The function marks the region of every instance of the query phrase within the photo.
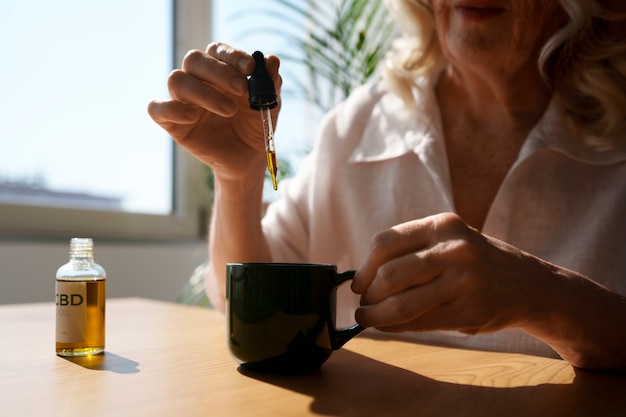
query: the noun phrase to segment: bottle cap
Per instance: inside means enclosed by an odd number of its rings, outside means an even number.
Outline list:
[[[263,53],[259,51],[255,51],[252,55],[255,60],[255,68],[248,80],[249,100],[250,109],[259,110],[262,108],[274,109],[277,105],[277,100],[274,83],[266,69],[264,57]]]

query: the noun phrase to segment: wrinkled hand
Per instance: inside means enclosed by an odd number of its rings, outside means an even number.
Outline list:
[[[254,69],[254,59],[247,53],[221,43],[211,43],[204,52],[197,50],[189,51],[183,61],[181,69],[173,70],[168,79],[168,87],[171,100],[152,100],[147,108],[150,116],[173,137],[175,141],[202,162],[212,167],[217,175],[233,179],[244,177],[252,170],[264,169],[265,161],[263,136],[259,112],[249,109],[248,96],[247,77]],[[282,80],[278,73],[279,61],[276,56],[268,56],[266,60],[266,67],[275,84],[279,105],[273,112],[273,118],[276,119],[280,105],[280,98],[279,94]]]
[[[463,222],[456,214],[441,214],[401,224],[378,234],[373,239],[370,251],[352,284],[353,291],[362,295],[362,306],[356,311],[356,319],[361,325],[391,332],[443,330],[455,330],[470,334],[492,332],[505,328],[521,326],[530,316],[532,309],[529,295],[533,290],[525,277],[536,272],[539,266],[535,259],[503,242],[483,235]]]

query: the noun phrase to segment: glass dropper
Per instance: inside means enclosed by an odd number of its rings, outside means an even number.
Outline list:
[[[260,111],[263,131],[268,170],[271,176],[274,190],[277,190],[277,172],[278,168],[274,144],[274,134],[270,110],[277,106],[277,98],[273,81],[266,69],[264,55],[259,51],[255,51],[252,55],[255,60],[255,68],[248,81],[249,95],[249,102],[250,108]]]

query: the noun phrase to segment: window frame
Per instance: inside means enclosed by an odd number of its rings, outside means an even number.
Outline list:
[[[146,214],[97,210],[0,203],[0,239],[29,238],[67,238],[71,236],[86,236],[103,239],[140,240],[196,240],[206,238],[210,200],[205,167],[172,141],[173,151],[173,205],[172,212],[166,215]],[[173,42],[173,68],[179,65],[187,49],[202,48],[211,40],[212,24],[212,0],[172,0],[174,37]]]

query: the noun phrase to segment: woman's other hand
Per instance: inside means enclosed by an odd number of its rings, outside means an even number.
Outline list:
[[[523,278],[535,275],[540,265],[534,258],[500,241],[488,237],[467,225],[457,215],[447,213],[401,224],[378,234],[373,239],[370,253],[353,281],[353,290],[362,295],[362,307],[357,310],[356,318],[361,325],[391,332],[412,331],[455,330],[470,334],[492,332],[509,327],[520,327],[524,321],[531,318],[533,305],[529,297],[531,281]]]

